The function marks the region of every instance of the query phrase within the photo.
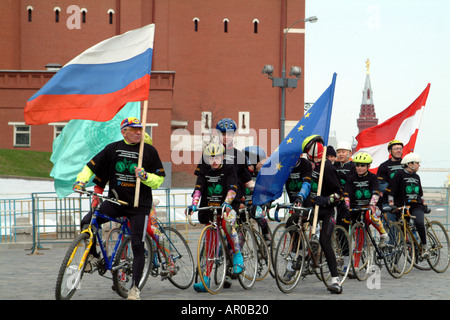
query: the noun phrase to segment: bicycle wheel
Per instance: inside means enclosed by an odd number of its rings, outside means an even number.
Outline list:
[[[105,248],[109,258],[110,257],[111,257],[117,243],[118,242],[120,241],[120,235],[121,229],[118,227],[114,227],[116,228],[113,228],[109,231],[106,239],[106,243]]]
[[[80,233],[72,243],[67,251],[60,268],[57,278],[55,293],[56,300],[69,300],[75,293],[76,289],[80,288],[80,283],[84,272],[86,259],[88,255],[89,233]]]
[[[406,228],[406,234],[404,231],[405,241],[407,248],[408,255],[406,267],[404,273],[405,274],[409,273],[414,265],[414,262],[416,258],[415,255],[416,251],[415,249],[414,236],[409,228]],[[399,227],[403,230],[404,230],[403,225],[404,224],[398,223]]]
[[[431,221],[427,227],[428,242],[428,246],[429,254],[428,262],[433,270],[439,273],[445,272],[449,265],[449,237],[444,227],[440,222],[436,221]]]
[[[112,269],[113,275],[114,290],[122,297],[127,298],[129,291],[133,285],[132,276],[133,253],[132,250],[131,240],[130,236],[124,236],[122,241],[115,255]],[[145,250],[145,263],[140,282],[138,286],[139,290],[142,290],[148,278],[152,265],[152,259],[153,255],[150,235],[146,235],[144,246]]]
[[[269,249],[270,250],[271,262],[272,267],[270,271],[270,273],[274,279],[276,275],[274,270],[275,260],[275,255],[277,247],[278,242],[286,228],[286,223],[283,222],[278,224],[272,233],[272,240]]]
[[[194,281],[195,269],[194,260],[190,249],[186,241],[179,231],[171,227],[164,227],[163,234],[163,238],[166,237],[168,241],[166,242],[169,246],[164,248],[170,251],[170,258],[173,261],[176,273],[168,277],[168,279],[175,287],[182,289],[186,289],[190,287]],[[163,268],[165,265],[163,262]]]
[[[275,279],[278,287],[283,293],[289,293],[296,287],[300,279],[303,269],[305,261],[304,257],[306,257],[306,243],[303,234],[298,227],[299,226],[294,225],[287,228],[282,234],[278,242],[274,258],[274,268],[276,275]]]
[[[240,251],[243,257],[244,263],[244,268],[242,272],[238,275],[238,279],[241,285],[245,289],[250,289],[254,286],[256,279],[258,268],[258,246],[257,241],[254,234],[250,228],[246,225],[239,225],[236,230],[239,236],[240,246],[241,246]]]
[[[267,245],[261,233],[256,230],[252,228],[257,244],[258,267],[256,277],[256,281],[260,281],[264,279],[267,275],[268,274],[271,267],[271,259],[269,250]]]
[[[371,247],[367,237],[364,225],[360,223],[357,223],[352,226],[351,237],[352,246],[351,263],[353,271],[356,277],[359,281],[363,281],[367,279],[370,265]]]
[[[352,252],[352,242],[350,237],[347,231],[343,226],[338,225],[333,229],[332,240],[332,246],[335,253],[337,267],[340,278],[341,286],[347,278],[351,265],[350,253]],[[325,284],[327,286],[331,285],[331,274],[329,270],[328,265],[325,260],[324,254],[322,254],[323,259],[320,264],[321,266],[321,278]]]
[[[397,279],[402,277],[406,268],[408,258],[408,254],[407,247],[404,235],[402,230],[398,224],[390,222],[388,222],[388,227],[386,231],[389,237],[386,247],[380,249],[383,253],[383,259],[388,271],[391,276]]]
[[[224,240],[220,232],[212,224],[204,228],[198,240],[197,253],[197,269],[200,280],[208,292],[212,294],[217,294],[222,290],[225,280],[227,265],[227,259],[225,253],[226,250]]]

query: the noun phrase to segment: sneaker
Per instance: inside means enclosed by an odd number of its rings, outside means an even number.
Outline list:
[[[169,277],[173,276],[177,274],[177,270],[172,260],[171,262],[170,260],[170,264],[165,268],[161,270],[160,275],[164,277],[171,276]]]
[[[286,270],[284,274],[280,279],[285,283],[289,283],[291,280],[295,275],[296,271],[292,270],[293,271],[289,270]]]
[[[243,256],[242,255],[240,251],[236,253],[235,253],[233,257],[233,267],[232,272],[235,274],[239,274],[243,272],[244,268]]]
[[[207,292],[207,290],[204,286],[202,282],[201,282],[193,284],[193,287],[196,292]],[[204,276],[204,278],[203,278],[206,283],[206,284],[209,288],[210,282],[210,277]]]
[[[327,290],[331,292],[333,294],[341,294],[343,290],[341,284],[338,282],[334,283],[331,284],[331,285],[327,287]]]
[[[379,248],[381,248],[381,249],[386,247],[387,245],[388,239],[389,241],[389,236],[386,234],[382,234],[380,237]]]
[[[136,285],[133,285],[128,294],[127,300],[140,300],[140,291]]]
[[[86,264],[84,271],[84,272],[91,273],[95,271],[99,265],[100,259],[91,254],[89,254],[87,259]]]
[[[427,247],[427,245],[423,245],[422,250],[421,257],[423,260],[427,260],[429,257],[429,251]]]
[[[231,287],[232,285],[232,281],[231,277],[227,276],[225,277],[224,288],[226,288],[227,289]]]

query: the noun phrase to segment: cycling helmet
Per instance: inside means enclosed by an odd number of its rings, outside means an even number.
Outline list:
[[[409,163],[414,162],[420,163],[421,161],[421,159],[419,155],[415,153],[409,153],[402,159],[401,164],[406,165]]]
[[[360,152],[354,156],[353,161],[354,163],[371,164],[373,160],[370,154],[364,152]]]
[[[222,144],[214,143],[210,143],[205,147],[203,151],[203,155],[207,157],[211,157],[220,156],[224,154],[225,150],[224,146]]]
[[[345,141],[342,141],[338,143],[337,146],[336,150],[347,150],[351,152],[352,151],[351,144],[349,142]]]
[[[307,154],[307,156],[309,160],[313,160],[315,158],[321,158],[323,153],[324,148],[323,147],[324,142],[323,138],[319,135],[312,135],[304,139],[302,146],[302,151]]]
[[[403,143],[401,141],[397,140],[393,140],[389,142],[388,147],[388,151],[390,152],[393,146],[396,145],[401,145],[403,148]]]
[[[229,118],[223,118],[217,123],[216,128],[216,129],[220,131],[220,132],[233,131],[233,132],[237,130],[237,126],[234,120],[233,120]]]
[[[255,165],[259,162],[267,158],[266,153],[264,149],[258,146],[249,146],[241,150],[245,153],[246,161],[247,165]]]

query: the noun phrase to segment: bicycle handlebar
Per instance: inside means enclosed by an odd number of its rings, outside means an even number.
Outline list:
[[[208,206],[206,207],[196,208],[196,210],[192,212],[198,211],[209,210],[213,209],[214,210],[222,209],[222,207],[220,206]],[[191,216],[192,215],[186,212],[188,212],[188,208],[186,208],[185,213],[186,217],[187,216],[189,224],[193,225],[191,226],[196,226],[196,223],[193,222]]]
[[[74,191],[81,194],[85,194],[89,196],[96,196],[101,199],[104,200],[111,202],[118,205],[129,205],[129,203],[125,201],[121,200],[118,199],[118,196],[116,191],[115,190],[111,190],[114,194],[116,197],[117,198],[112,198],[108,196],[106,196],[102,194],[97,193],[93,191],[85,190],[76,190]]]
[[[275,219],[277,222],[281,222],[280,221],[278,217],[278,213],[279,209],[292,209],[296,210],[310,213],[312,210],[312,208],[299,207],[292,203],[286,203],[282,204],[278,203],[277,204],[275,207],[275,211],[274,216],[275,214]]]

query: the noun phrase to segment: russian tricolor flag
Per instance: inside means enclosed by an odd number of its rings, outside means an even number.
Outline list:
[[[75,119],[102,121],[110,121],[127,102],[148,100],[155,25],[151,24],[105,40],[88,49],[65,65],[51,80],[28,100],[24,111],[25,123],[32,125],[36,125]]]

